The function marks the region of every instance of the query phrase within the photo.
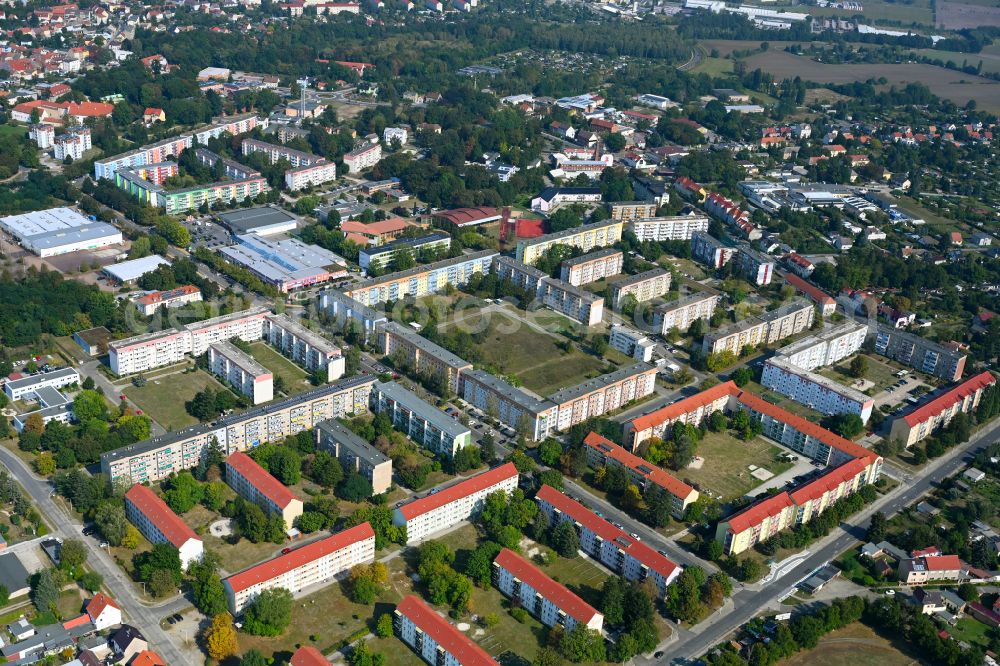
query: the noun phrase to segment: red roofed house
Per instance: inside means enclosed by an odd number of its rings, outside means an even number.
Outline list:
[[[302,646],[293,654],[289,662],[289,666],[329,666],[329,662],[318,649],[311,646]]]
[[[114,104],[95,102],[86,102],[78,103],[69,102],[67,105],[67,114],[74,124],[83,124],[87,118],[102,117],[110,117],[114,110]]]
[[[890,430],[890,438],[904,442],[907,447],[925,438],[938,428],[947,426],[958,413],[971,413],[978,405],[984,391],[996,383],[996,378],[989,372],[983,372],[955,386],[946,392],[917,407],[908,413],[895,418],[892,422]]]
[[[600,632],[603,627],[603,615],[570,590],[552,579],[532,564],[511,550],[504,548],[496,557],[492,566],[492,582],[506,596],[514,599],[546,626],[562,626],[565,631],[572,631],[578,623],[589,629]]]
[[[129,666],[166,666],[166,662],[155,652],[148,650],[144,650],[136,655],[130,663],[129,661]]]
[[[185,570],[191,562],[200,560],[203,554],[203,542],[183,520],[175,514],[153,490],[140,484],[136,484],[124,495],[126,516],[152,544],[169,543],[178,549],[182,566]]]
[[[40,123],[59,123],[63,121],[66,113],[66,105],[53,102],[34,100],[15,105],[12,110],[11,117],[13,120],[24,123],[32,122],[32,114],[37,110]]]
[[[168,73],[170,70],[170,66],[166,58],[160,54],[156,54],[141,59],[141,61],[146,68],[153,71],[155,67],[159,67],[159,70],[163,73]]]
[[[222,581],[227,595],[229,610],[234,616],[241,614],[247,605],[262,591],[278,588],[285,588],[294,594],[308,587],[319,584],[328,585],[357,565],[373,562],[375,553],[375,535],[370,523],[366,522],[303,546],[232,575]]]
[[[589,432],[584,441],[588,457],[588,462],[592,467],[613,466],[623,467],[639,488],[645,490],[651,485],[659,487],[671,497],[672,513],[677,519],[682,519],[688,506],[699,499],[698,491],[671,475],[661,468],[633,454],[597,433]]]
[[[295,496],[286,486],[264,469],[249,456],[242,452],[235,452],[226,461],[226,469],[225,480],[238,495],[262,508],[266,513],[281,515],[284,520],[286,530],[291,528],[296,518],[303,514],[303,502]]]
[[[954,231],[956,232],[950,232],[949,237],[950,242],[954,245],[959,246],[963,245],[963,237],[960,232]]]
[[[580,549],[629,581],[641,581],[649,577],[654,581],[661,596],[665,594],[667,588],[682,571],[680,567],[663,555],[595,514],[586,507],[547,485],[542,485],[535,498],[540,510],[547,513],[553,525],[570,521],[578,530],[580,542]]]
[[[898,570],[898,575],[901,582],[908,585],[919,585],[935,581],[957,581],[961,579],[963,566],[960,558],[956,555],[942,555],[913,558],[901,561]]]
[[[830,296],[817,287],[798,276],[793,273],[786,273],[785,278],[786,282],[794,288],[797,292],[802,294],[809,298],[812,302],[820,308],[823,316],[830,316],[836,312],[836,301]]]
[[[347,235],[355,235],[368,239],[368,244],[380,245],[400,237],[405,229],[411,225],[401,218],[391,218],[389,219],[370,223],[348,220],[341,223],[341,231]]]
[[[448,622],[417,596],[411,595],[401,599],[394,612],[394,630],[397,636],[427,662],[435,666],[497,666],[497,662],[479,646]]]
[[[681,176],[675,181],[674,188],[686,196],[694,198],[699,203],[704,202],[707,196],[707,192],[703,186],[685,176]]]
[[[364,76],[365,69],[369,68],[374,69],[375,67],[373,64],[360,62],[340,61],[336,61],[337,64],[354,71],[360,76]]]
[[[121,610],[113,600],[105,594],[98,592],[87,604],[85,608],[86,613],[92,623],[94,624],[97,631],[101,631],[109,627],[120,625],[122,622],[122,614]]]
[[[155,107],[148,107],[144,110],[143,117],[143,121],[147,126],[157,122],[166,122],[165,113],[163,109]]]
[[[725,553],[734,555],[742,552],[767,539],[781,531],[795,525],[795,506],[788,492],[780,492],[754,504],[718,523],[716,535],[716,539],[721,542]]]
[[[498,491],[509,493],[516,489],[518,481],[518,472],[512,463],[508,463],[477,475],[420,499],[414,500],[395,509],[393,513],[393,523],[398,526],[405,526],[407,531],[407,546],[420,541],[432,534],[450,527],[476,514],[482,507],[487,496]]]

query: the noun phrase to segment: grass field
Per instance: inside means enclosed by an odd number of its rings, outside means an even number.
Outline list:
[[[888,85],[903,86],[907,83],[916,82],[924,83],[935,94],[961,105],[973,98],[981,108],[993,111],[1000,110],[1000,83],[980,77],[917,63],[891,64],[857,64],[831,65],[817,62],[809,58],[773,49],[746,59],[748,70],[759,68],[774,75],[777,80],[799,76],[806,80],[822,83],[841,84],[885,77]]]
[[[485,330],[485,338],[479,346],[483,363],[499,368],[503,374],[511,375],[518,378],[525,387],[545,397],[562,388],[576,384],[584,379],[599,375],[606,364],[599,358],[588,355],[574,348],[567,352],[556,346],[563,338],[541,332],[505,313],[491,311],[486,319],[478,313],[471,312],[458,322],[452,324],[472,332]]]
[[[726,432],[715,433],[709,431],[697,446],[696,454],[705,460],[700,469],[687,468],[677,474],[688,482],[696,484],[701,491],[709,490],[722,496],[725,501],[741,496],[765,482],[752,476],[747,466],[752,465],[764,468],[776,475],[785,471],[791,467],[791,463],[778,460],[783,450],[759,437],[744,443]]]
[[[988,73],[995,73],[1000,72],[1000,55],[983,52],[976,54],[965,53],[932,49],[915,49],[914,52],[921,56],[946,62],[950,61],[959,66],[967,65],[975,67],[982,63],[982,71]]]
[[[868,366],[864,378],[875,383],[875,391],[881,391],[895,383],[897,379],[895,374],[898,370],[871,354],[862,354],[867,361]],[[849,386],[855,380],[850,374],[850,363],[854,356],[835,366],[818,370],[819,374]]]
[[[779,666],[809,666],[820,663],[824,666],[908,666],[922,663],[917,659],[911,658],[902,652],[891,642],[881,637],[864,625],[856,623],[830,633],[820,639],[818,646],[812,650],[801,652],[790,658],[780,662]]]
[[[197,419],[186,412],[185,403],[193,398],[195,394],[207,388],[215,390],[226,390],[222,385],[204,371],[198,370],[190,373],[180,373],[148,380],[146,385],[142,387],[129,386],[123,392],[150,417],[168,431],[180,429],[198,423]]]
[[[702,60],[697,66],[690,70],[690,73],[695,74],[704,73],[714,77],[732,73],[734,65],[734,61],[729,59],[706,56]]]
[[[986,625],[971,617],[965,617],[957,621],[955,626],[947,629],[948,633],[957,640],[979,645],[988,650],[991,642],[989,638],[990,628]]]
[[[292,395],[299,393],[311,388],[307,372],[263,342],[255,342],[250,345],[251,355],[256,360],[273,373],[275,377],[283,377],[286,393]]]

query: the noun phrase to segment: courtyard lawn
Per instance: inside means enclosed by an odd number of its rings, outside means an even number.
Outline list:
[[[696,455],[704,459],[700,470],[689,467],[676,473],[678,477],[696,485],[702,492],[709,490],[728,501],[741,496],[767,481],[753,477],[748,467],[752,465],[766,469],[775,476],[789,469],[793,463],[781,461],[778,457],[784,452],[781,448],[761,438],[744,442],[725,432],[708,432],[696,448]]]
[[[574,347],[568,352],[556,346],[564,337],[540,332],[523,321],[505,312],[490,311],[486,316],[476,313],[471,313],[452,324],[470,332],[484,331],[484,338],[479,347],[482,358],[482,364],[498,368],[502,374],[515,377],[521,381],[525,388],[544,396],[610,370],[601,358],[586,354]],[[526,314],[531,321],[545,325],[553,323],[548,316],[555,314],[542,311]],[[558,330],[558,326],[547,326],[548,330]],[[556,322],[564,318],[556,316]]]
[[[293,395],[309,389],[311,385],[308,379],[308,373],[265,343],[260,341],[250,344],[251,354],[255,360],[272,372],[275,377],[280,377],[284,380],[285,392],[289,395]]]
[[[867,360],[867,369],[863,379],[873,382],[874,386],[867,390],[866,393],[875,394],[884,390],[898,380],[895,374],[899,370],[883,360],[871,354],[861,354]],[[835,366],[818,370],[819,373],[831,379],[849,386],[857,380],[850,374],[850,364],[854,357],[852,357]]]
[[[987,625],[971,617],[964,617],[959,620],[955,626],[946,628],[949,634],[956,640],[978,645],[987,649],[991,646],[989,637],[990,629]]]
[[[193,398],[195,394],[207,388],[217,391],[228,390],[207,373],[201,370],[188,373],[184,372],[147,380],[146,385],[141,387],[131,386],[124,390],[125,395],[155,421],[169,432],[199,423],[196,418],[187,413],[185,403]]]

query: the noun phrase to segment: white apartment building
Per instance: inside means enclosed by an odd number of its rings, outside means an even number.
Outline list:
[[[371,395],[371,410],[376,413],[384,413],[388,415],[396,429],[406,433],[411,439],[436,454],[451,458],[460,450],[472,443],[471,431],[459,421],[438,409],[412,392],[393,382],[375,383]]]
[[[581,549],[618,574],[631,581],[642,581],[652,577],[661,598],[665,593],[666,589],[682,571],[680,567],[650,547],[604,520],[579,503],[547,485],[543,485],[535,497],[540,509],[548,515],[552,525],[570,521],[578,529]]]
[[[86,151],[90,150],[92,146],[91,131],[89,127],[76,127],[67,131],[67,133],[56,137],[53,143],[54,158],[61,161],[66,159],[67,157],[74,161],[82,159]]]
[[[826,329],[816,335],[812,335],[792,343],[778,350],[777,355],[794,365],[806,370],[810,370],[835,364],[857,353],[862,347],[868,332],[868,326],[852,321],[846,322]]]
[[[248,396],[254,405],[273,400],[273,374],[252,358],[227,341],[210,345],[207,354],[210,372],[225,380],[242,394]]]
[[[773,344],[787,337],[807,330],[814,320],[814,308],[810,302],[801,298],[797,298],[774,311],[766,312],[757,317],[746,319],[709,333],[704,336],[702,350],[705,354],[729,351],[737,356],[745,346],[754,347],[765,344]]]
[[[482,370],[470,370],[462,373],[463,399],[468,403],[487,413],[495,411],[502,422],[524,433],[528,439],[537,441],[544,438],[555,428],[559,410],[558,406],[549,401],[540,399]]]
[[[55,140],[55,130],[53,126],[48,124],[41,123],[31,125],[29,129],[29,138],[37,143],[38,148],[44,151],[52,147]]]
[[[650,362],[656,345],[655,341],[651,340],[643,333],[620,324],[614,324],[611,328],[609,346],[631,357],[644,362]]]
[[[637,304],[661,297],[668,293],[672,278],[671,273],[664,268],[655,268],[623,279],[612,282],[609,285],[613,310],[618,310],[626,297],[630,295],[635,297]]]
[[[863,422],[867,423],[874,406],[874,400],[860,391],[843,385],[833,380],[791,363],[784,358],[776,356],[766,362],[763,369],[761,381],[762,385],[826,415],[853,413],[859,415]]]
[[[337,177],[335,162],[323,162],[316,164],[302,166],[287,170],[284,175],[286,186],[291,192],[334,181]]]
[[[393,524],[407,527],[407,546],[412,545],[475,515],[482,507],[487,496],[495,492],[509,493],[516,489],[518,481],[518,473],[512,462],[484,472],[439,491],[396,508],[393,513]]]
[[[319,423],[315,429],[317,448],[326,451],[338,459],[347,474],[354,470],[371,483],[373,494],[382,494],[390,489],[392,481],[392,460],[335,418]]]
[[[348,572],[355,565],[373,563],[375,554],[375,533],[369,522],[365,522],[298,548],[228,577],[223,582],[227,597],[230,612],[235,616],[241,615],[247,605],[263,591],[278,588],[289,590],[293,595],[311,586],[325,586],[334,582]]]
[[[554,425],[557,430],[564,431],[588,419],[614,411],[633,401],[649,396],[655,389],[656,368],[646,363],[637,363],[584,381],[577,385],[560,390],[548,397],[548,401],[555,404],[557,408]]]
[[[49,388],[56,390],[66,386],[80,383],[80,377],[78,372],[72,368],[65,367],[56,369],[51,371],[9,380],[4,385],[4,391],[11,401],[20,400],[37,393],[40,389]]]
[[[546,277],[539,282],[538,295],[544,305],[570,318],[580,322],[587,326],[593,326],[599,324],[603,317],[604,298],[582,289],[561,280]]]
[[[190,353],[195,356],[199,356],[207,351],[209,345],[218,342],[230,340],[237,338],[246,342],[250,342],[262,339],[263,335],[265,317],[269,314],[269,309],[262,307],[254,307],[246,310],[225,315],[186,325],[185,329],[191,334],[191,348]]]
[[[225,481],[239,495],[248,501],[258,505],[268,514],[277,514],[283,516],[286,531],[291,529],[295,520],[303,514],[303,501],[298,498],[283,484],[244,452],[235,452],[226,459]]]
[[[113,341],[108,344],[109,364],[113,373],[118,376],[129,375],[168,365],[182,361],[190,350],[190,335],[187,330],[168,329],[163,331],[144,334],[121,340]]]
[[[708,216],[692,215],[685,216],[655,217],[644,219],[638,219],[628,222],[628,227],[633,231],[640,241],[654,241],[659,242],[671,240],[691,240],[693,234],[697,232],[707,232],[709,227],[709,220]]]
[[[382,159],[382,148],[380,144],[376,143],[358,148],[344,155],[343,160],[348,169],[348,173],[355,174],[374,166]]]
[[[560,279],[574,286],[579,286],[597,281],[621,273],[623,265],[623,252],[607,248],[562,261]]]
[[[268,314],[264,319],[263,336],[271,345],[300,365],[310,371],[319,371],[325,377],[325,381],[333,381],[342,377],[346,369],[346,361],[340,349],[328,340],[283,314],[275,315]]]
[[[702,319],[706,321],[710,320],[721,298],[721,294],[714,292],[698,292],[656,307],[653,314],[653,328],[661,335],[665,335],[674,328],[683,333],[687,331],[695,320]]]
[[[170,509],[162,499],[150,488],[136,483],[124,494],[126,517],[151,544],[168,543],[178,549],[182,566],[185,570],[192,562],[200,560],[204,551],[202,541],[186,523]]]
[[[444,619],[421,599],[413,594],[401,599],[394,612],[394,633],[425,661],[432,666],[497,666],[497,662],[478,645]]]
[[[394,140],[399,142],[402,145],[407,143],[408,137],[408,130],[404,127],[386,127],[383,131],[383,141],[387,146],[391,146]]]
[[[601,633],[603,626],[603,615],[570,590],[554,580],[512,550],[505,548],[496,557],[492,566],[492,583],[508,598],[516,599],[521,606],[547,626],[561,626],[566,632],[571,631],[579,624]]]

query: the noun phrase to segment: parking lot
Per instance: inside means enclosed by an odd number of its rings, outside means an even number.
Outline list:
[[[181,222],[191,235],[192,246],[204,246],[211,249],[233,244],[228,231],[220,225],[212,220],[211,216],[192,217]]]

